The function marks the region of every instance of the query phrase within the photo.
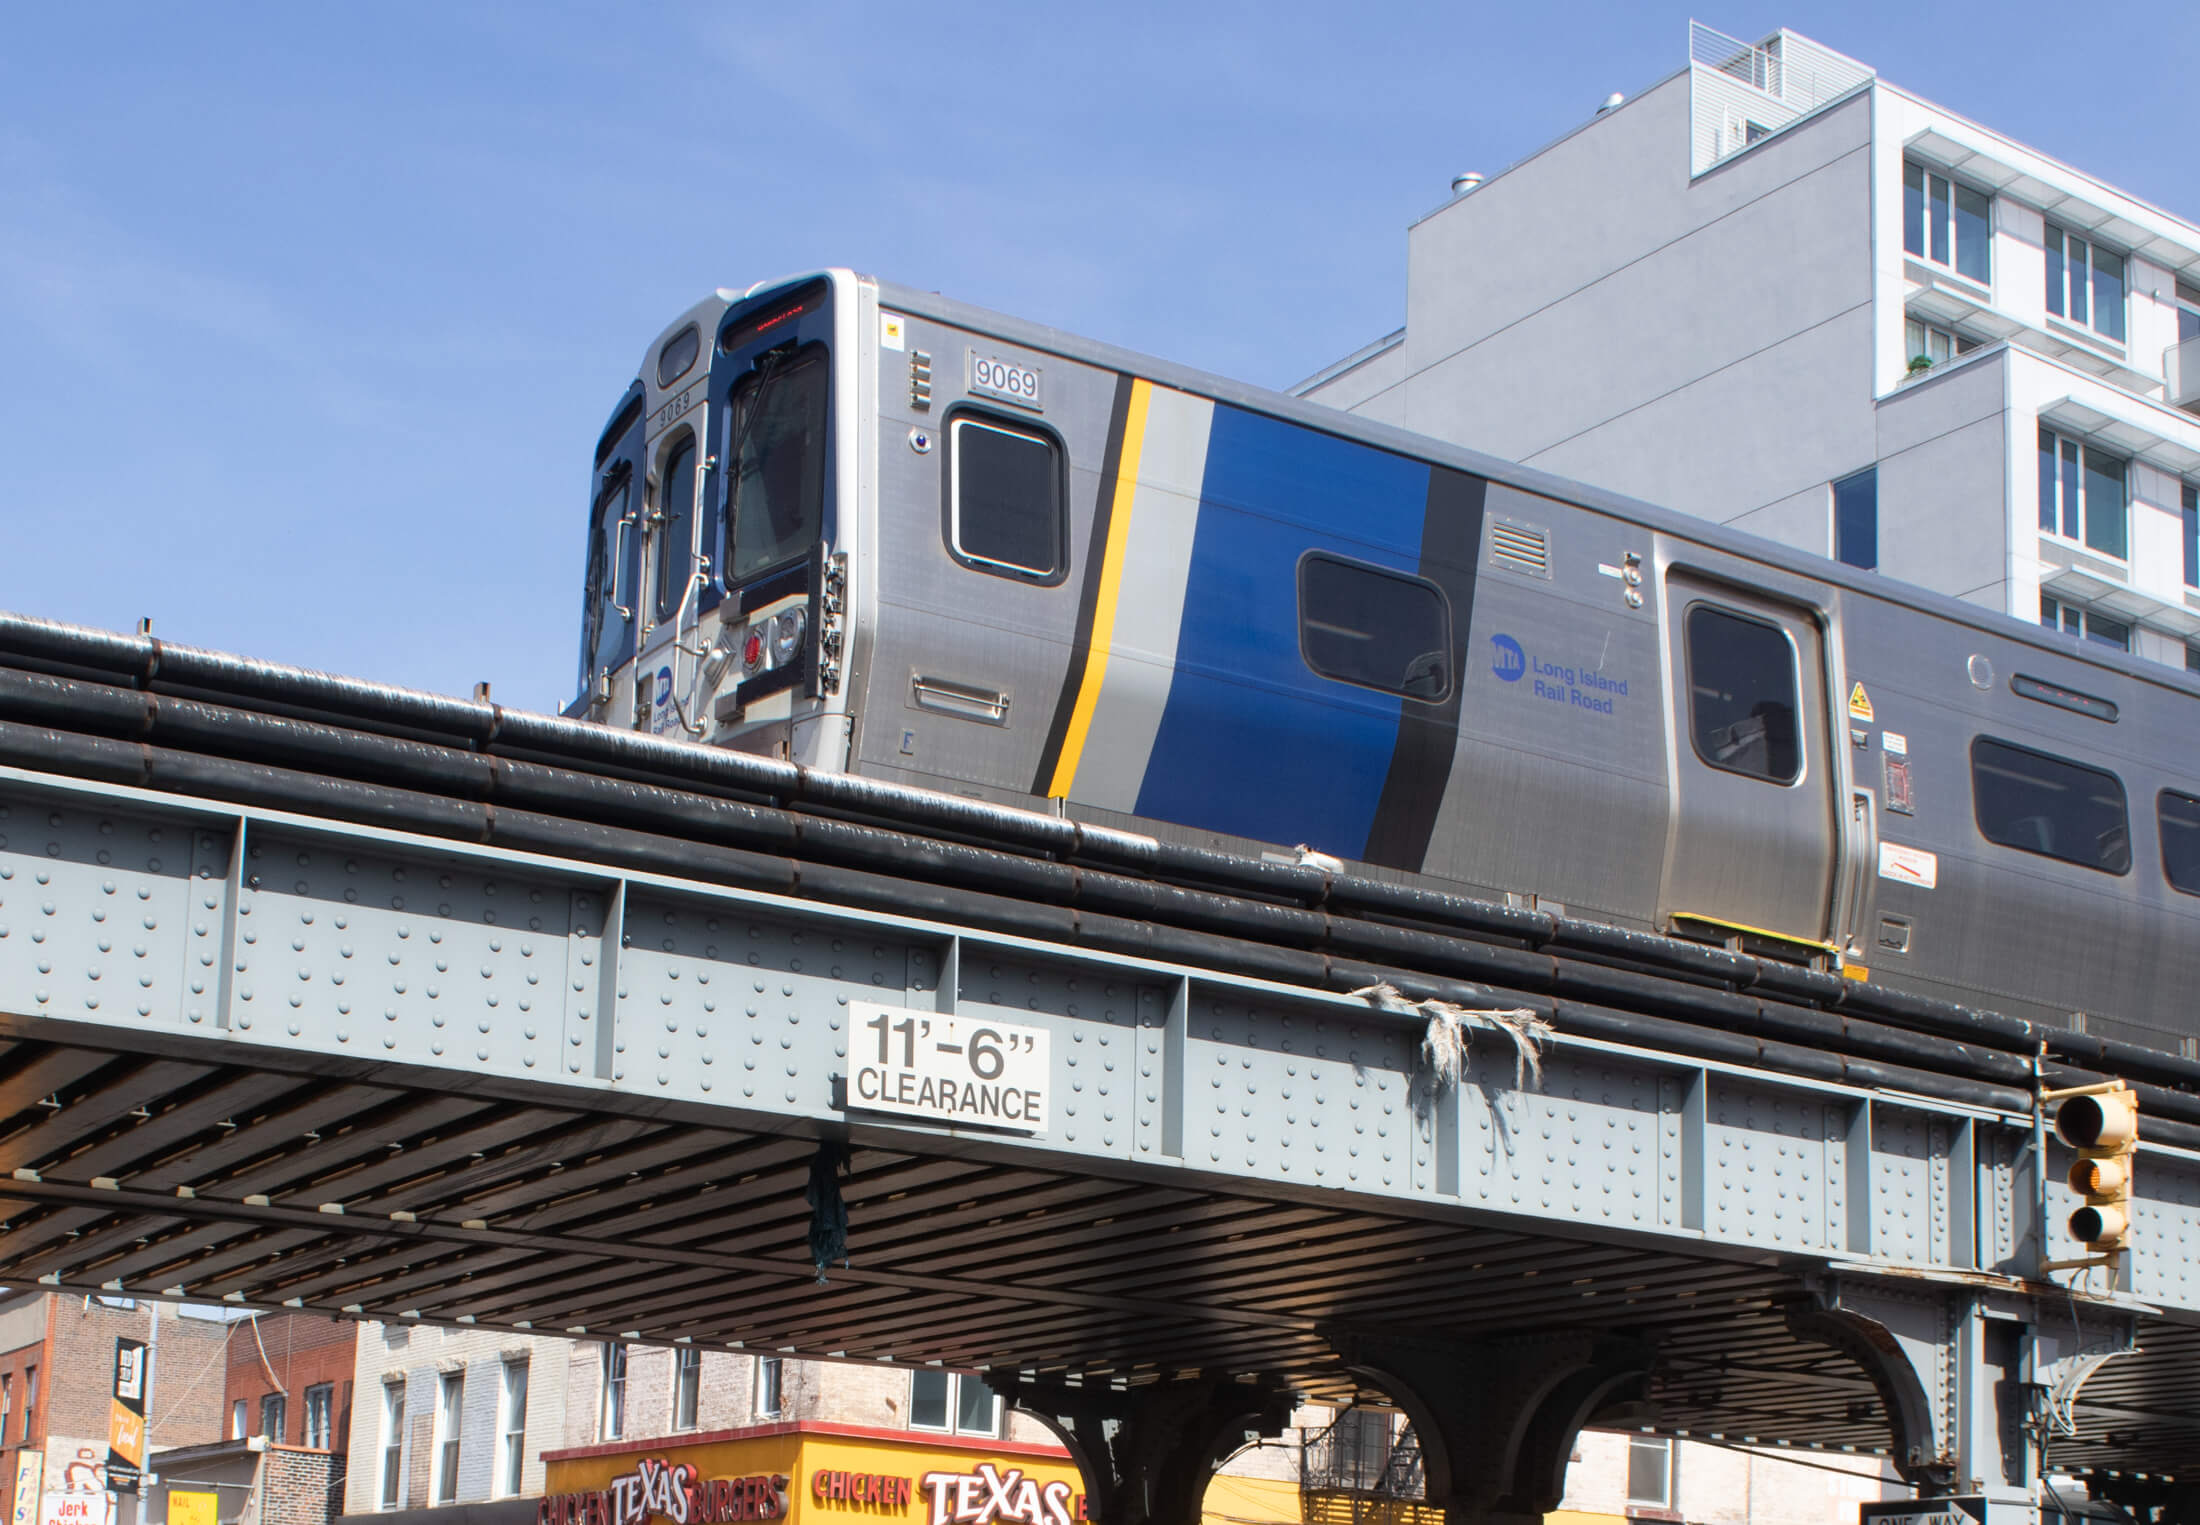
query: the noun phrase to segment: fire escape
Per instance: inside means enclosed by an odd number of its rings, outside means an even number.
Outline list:
[[[1308,1525],[1440,1525],[1441,1514],[1426,1507],[1421,1452],[1413,1428],[1389,1411],[1354,1406],[1338,1413],[1330,1425],[1304,1441],[1301,1460],[1302,1520]]]

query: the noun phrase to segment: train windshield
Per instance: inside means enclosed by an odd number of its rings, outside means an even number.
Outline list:
[[[580,693],[586,699],[597,675],[624,663],[632,652],[631,594],[638,572],[639,541],[630,524],[621,532],[627,520],[631,475],[621,475],[600,495],[591,517],[584,600]]]
[[[807,553],[823,534],[828,388],[826,349],[814,344],[796,352],[769,352],[734,391],[727,514],[730,530],[724,577],[729,587]]]

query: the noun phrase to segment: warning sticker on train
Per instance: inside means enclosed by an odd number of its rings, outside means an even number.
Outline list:
[[[1930,890],[1937,885],[1937,855],[1932,852],[1882,841],[1880,845],[1878,872],[1881,878]]]
[[[1874,710],[1870,699],[1862,683],[1859,681],[1853,684],[1848,699],[1847,706],[1849,715],[1853,719],[1868,723],[1874,721]]]
[[[1045,1133],[1050,1072],[1049,1033],[1043,1028],[851,1001],[851,1031],[847,1105],[852,1109],[895,1112],[939,1121]]]

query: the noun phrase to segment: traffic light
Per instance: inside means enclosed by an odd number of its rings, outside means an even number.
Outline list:
[[[2138,1135],[2138,1099],[2119,1082],[2069,1096],[2058,1108],[2054,1122],[2058,1136],[2078,1153],[2067,1175],[2071,1189],[2086,1200],[2069,1218],[2069,1232],[2096,1253],[2114,1255],[2125,1249],[2131,1229],[2131,1192]]]

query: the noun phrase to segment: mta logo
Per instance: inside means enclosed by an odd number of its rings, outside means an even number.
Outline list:
[[[1509,683],[1518,681],[1525,673],[1527,664],[1523,649],[1517,641],[1507,634],[1492,635],[1491,642],[1495,650],[1492,667],[1494,674],[1501,680]]]

